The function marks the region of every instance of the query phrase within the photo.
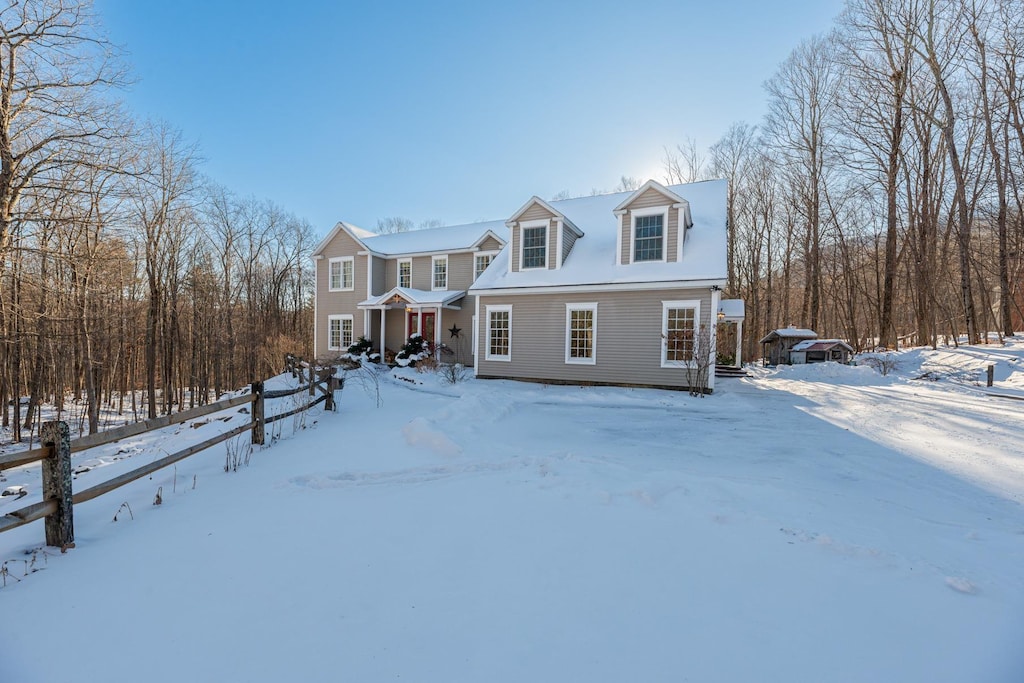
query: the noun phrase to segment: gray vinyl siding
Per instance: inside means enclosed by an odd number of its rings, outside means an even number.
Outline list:
[[[670,207],[668,217],[668,224],[666,238],[665,237],[666,259],[669,263],[677,261],[678,248],[679,224],[679,218],[680,210]]]
[[[412,264],[412,288],[428,291],[432,290],[433,268],[433,256],[419,256],[411,258]]]
[[[406,312],[402,309],[390,309],[386,312],[385,347],[395,351],[399,350],[406,340],[405,327]],[[379,332],[373,339],[379,346]]]
[[[316,260],[316,295],[317,299],[315,352],[322,357],[343,352],[328,351],[328,315],[349,314],[353,316],[353,339],[365,334],[363,311],[357,308],[358,304],[366,299],[367,285],[367,259],[355,254],[363,248],[344,231],[340,231],[323,249],[323,258]],[[353,286],[353,291],[329,292],[329,266],[330,258],[353,256]]]
[[[621,250],[620,255],[620,264],[629,264],[632,260],[631,225],[632,218],[628,211],[620,217]]]
[[[551,212],[539,204],[535,204],[532,206],[518,218],[518,222],[525,222],[545,219],[550,219],[556,217]]]
[[[511,229],[509,248],[511,249],[509,257],[511,266],[511,272],[518,272],[520,269],[519,257],[520,245],[520,230],[518,224]]]
[[[632,226],[633,220],[631,210],[662,206],[669,206],[664,248],[667,262],[675,262],[678,250],[679,228],[679,210],[670,207],[675,202],[654,189],[648,189],[627,206],[627,212],[622,216],[620,227],[622,238],[622,250],[620,256],[620,263],[627,264],[632,262],[633,245],[631,240]]]
[[[683,368],[661,368],[663,301],[698,299],[701,303],[701,324],[710,325],[712,321],[710,289],[665,289],[667,290],[500,296],[482,296],[480,302],[478,375],[482,377],[498,377],[587,383],[592,382],[680,387],[687,387],[686,372]],[[565,364],[566,303],[594,303],[598,303],[595,343],[595,365]],[[511,304],[511,362],[486,361],[487,316],[486,305]]]
[[[562,263],[565,263],[566,259],[571,251],[574,244],[577,238],[576,234],[571,231],[563,225],[563,238],[561,259],[562,257]]]
[[[474,279],[475,257],[475,253],[459,253],[448,255],[448,290],[455,290],[466,291],[472,284]]]
[[[479,251],[496,251],[501,249],[502,243],[495,239],[494,237],[488,236],[478,247]]]
[[[397,259],[385,259],[385,265],[384,288],[381,294],[397,286]]]
[[[557,246],[558,242],[557,225],[556,221],[552,220],[548,224],[547,241],[546,245],[548,260],[548,269],[556,269],[558,266],[558,261]]]
[[[368,256],[373,259],[372,272],[373,278],[372,291],[372,295],[376,296],[382,294],[390,288],[387,284],[387,268],[388,260],[378,257]]]

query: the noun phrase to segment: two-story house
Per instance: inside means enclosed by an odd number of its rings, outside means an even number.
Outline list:
[[[650,181],[635,191],[548,202],[534,196],[506,220],[376,237],[341,222],[317,249],[317,356],[344,351],[349,341],[364,333],[380,348],[398,348],[410,332],[419,331],[436,342],[449,341],[447,325],[470,334],[475,376],[556,382],[640,385],[684,388],[692,384],[695,354],[704,358],[703,366],[714,368],[716,329],[721,320],[742,324],[742,306],[728,306],[719,299],[726,282],[726,181],[714,181],[668,186]],[[706,387],[714,388],[714,375],[710,371]]]
[[[474,305],[466,290],[483,272],[506,243],[495,231],[504,231],[503,222],[497,221],[392,234],[379,235],[340,221],[314,251],[316,290],[314,324],[314,355],[319,358],[341,355],[362,335],[371,340],[383,356],[386,348],[398,350],[412,333],[418,333],[435,345],[443,342],[454,348],[454,339],[465,339],[468,353]]]

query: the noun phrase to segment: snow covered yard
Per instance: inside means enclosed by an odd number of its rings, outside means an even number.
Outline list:
[[[382,383],[382,408],[352,381],[341,396],[339,413],[310,416],[304,430],[288,423],[278,444],[255,453],[250,466],[226,475],[222,447],[190,458],[177,467],[75,508],[77,549],[35,558],[42,570],[23,577],[23,561],[8,562],[12,577],[0,592],[0,681],[382,681],[1021,681],[1024,667],[1024,402],[986,396],[955,372],[919,380],[931,363],[963,370],[990,348],[907,352],[887,378],[863,367],[810,366],[758,371],[753,379],[720,382],[717,394],[702,400],[674,392],[472,381],[445,387],[435,376],[404,370]],[[1009,392],[1024,385],[1024,343],[990,349],[1003,355],[996,383]],[[0,535],[0,561],[23,557],[43,539],[39,523]],[[110,521],[123,501],[134,511]],[[150,505],[160,485],[164,504]],[[23,483],[14,471],[5,486]]]

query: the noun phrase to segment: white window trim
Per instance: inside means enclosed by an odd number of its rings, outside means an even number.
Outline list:
[[[331,351],[347,351],[348,347],[351,346],[355,339],[354,320],[354,316],[350,314],[337,314],[333,315],[328,315],[327,336],[327,348]],[[343,328],[339,323],[339,340],[342,346],[332,346],[331,341],[331,330],[332,322],[336,320],[340,321],[349,320],[352,324],[352,338],[349,345],[344,344]]]
[[[630,263],[651,263],[666,262],[667,258],[669,226],[669,219],[670,205],[659,206],[630,210]],[[651,259],[637,262],[636,258],[636,240],[635,236],[636,228],[636,218],[641,217],[653,216],[654,215],[662,215],[663,219],[662,252],[662,257],[659,261]]]
[[[413,259],[409,258],[397,259],[396,280],[396,286],[403,287],[412,288],[412,267]],[[403,263],[409,263],[409,285],[401,285],[401,267]]]
[[[474,283],[479,277],[476,272],[476,258],[482,256],[491,256],[491,263],[500,251],[494,250],[489,250],[487,251],[480,251],[474,253],[473,265]],[[488,266],[489,268],[490,264],[489,262]]]
[[[694,335],[699,333],[701,324],[700,309],[701,300],[697,299],[685,300],[662,301],[663,310],[662,315],[660,360],[662,368],[684,368],[693,367],[693,361],[669,361],[667,357],[668,335],[668,310],[673,309],[681,309],[690,308],[694,310]],[[696,338],[694,342],[696,351]]]
[[[348,256],[346,257],[337,257],[329,259],[328,264],[328,292],[354,291],[355,281],[354,256]],[[351,265],[352,280],[351,285],[346,287],[344,284],[344,263],[348,261]],[[341,264],[339,267],[340,287],[332,287],[332,268],[335,263]]]
[[[589,303],[566,303],[565,344],[565,363],[576,365],[596,365],[597,335],[597,316],[598,302],[591,302]],[[573,358],[570,356],[571,344],[571,313],[578,310],[588,310],[592,312],[592,335],[591,358]]]
[[[519,271],[547,269],[550,261],[550,219],[541,219],[537,220],[519,222]],[[525,229],[540,228],[545,228],[545,256],[543,265],[528,268],[524,266]]]
[[[450,277],[448,255],[442,255],[440,256],[432,256],[431,263],[431,291],[447,291]],[[436,286],[436,274],[435,272],[436,264],[442,261],[445,263],[445,283],[443,287]]]
[[[486,328],[485,351],[485,359],[489,361],[496,361],[511,362],[512,322],[512,304],[506,304],[504,305],[485,305],[485,320]],[[491,353],[491,329],[490,320],[492,312],[503,312],[508,312],[508,351],[507,355],[497,355]]]

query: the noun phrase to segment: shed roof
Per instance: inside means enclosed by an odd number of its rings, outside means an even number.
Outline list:
[[[815,339],[800,342],[792,347],[792,351],[827,351],[839,346],[846,348],[849,352],[853,353],[853,348],[844,341],[836,339],[825,339],[823,340]]]
[[[771,331],[758,342],[765,343],[778,339],[816,339],[818,335],[812,330],[802,328],[788,327]]]

